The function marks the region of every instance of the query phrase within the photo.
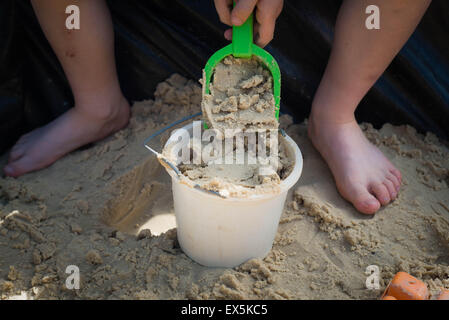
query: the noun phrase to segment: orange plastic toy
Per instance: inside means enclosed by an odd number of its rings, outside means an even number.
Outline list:
[[[394,277],[386,289],[384,293],[381,298],[382,300],[388,296],[394,297],[397,300],[426,300],[429,298],[429,294],[428,289],[425,283],[419,280],[405,272],[398,272]],[[388,300],[393,300],[391,299],[385,299]]]

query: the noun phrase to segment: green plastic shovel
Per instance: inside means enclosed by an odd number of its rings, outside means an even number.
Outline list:
[[[253,43],[253,15],[252,13],[242,26],[233,26],[233,30],[232,43],[214,53],[209,59],[204,69],[205,75],[205,93],[210,95],[210,83],[216,65],[228,55],[232,55],[237,58],[251,58],[253,55],[258,57],[265,65],[272,75],[273,81],[273,92],[275,103],[275,118],[279,120],[280,96],[281,76],[279,67],[276,61],[271,54]]]

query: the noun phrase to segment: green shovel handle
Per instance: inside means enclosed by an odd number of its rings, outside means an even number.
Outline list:
[[[232,38],[233,56],[240,58],[251,58],[252,54],[253,54],[252,50],[253,44],[253,14],[251,14],[245,22],[240,26],[233,26],[233,34]]]

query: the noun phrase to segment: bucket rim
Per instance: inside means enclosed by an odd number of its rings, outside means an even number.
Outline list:
[[[232,202],[249,202],[261,200],[268,200],[277,197],[282,194],[289,191],[297,182],[302,174],[303,164],[303,159],[302,154],[299,147],[293,139],[285,133],[283,136],[294,155],[295,163],[291,172],[285,179],[280,181],[280,191],[276,193],[258,194],[251,195],[247,197],[243,198],[234,197],[230,196],[225,198],[216,196],[218,195],[209,194],[201,190],[196,189],[189,185],[180,183],[178,177],[173,175],[172,171],[165,168],[165,169],[172,178],[172,183],[176,183],[181,184],[188,188],[199,195],[209,198],[214,198],[218,200]],[[193,122],[182,127],[182,129],[189,130],[193,129]],[[170,143],[170,137],[164,145],[164,148]]]

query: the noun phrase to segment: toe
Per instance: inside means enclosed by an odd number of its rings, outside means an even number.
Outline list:
[[[399,185],[401,184],[402,180],[402,176],[400,171],[395,168],[392,168],[390,171],[390,173],[394,175],[397,179],[399,183]]]
[[[5,166],[3,170],[6,176],[13,177],[17,177],[16,172],[15,166],[13,164],[9,164]]]
[[[372,192],[382,205],[386,205],[391,201],[390,194],[386,186],[382,183],[375,183],[377,184],[373,184],[370,189]]]
[[[395,190],[397,194],[399,191],[400,187],[400,183],[397,177],[394,175],[390,173],[391,174],[388,174],[386,178],[392,182]]]
[[[379,210],[380,206],[380,204],[378,200],[373,196],[370,193],[366,192],[366,194],[361,195],[356,199],[353,202],[354,205],[359,212],[366,214],[373,214]]]
[[[345,198],[350,201],[359,212],[366,214],[373,214],[379,209],[381,205],[377,199],[373,195],[369,193],[367,188],[363,185],[359,184],[354,184],[348,188],[346,193],[341,193],[347,195]]]
[[[25,174],[26,173],[31,171],[36,170],[33,166],[33,162],[28,159],[29,158],[25,156],[14,162],[10,163],[4,168],[4,172],[7,176],[14,177],[16,178]]]
[[[392,200],[396,199],[397,195],[397,193],[396,188],[391,180],[387,179],[386,179],[383,184],[387,187],[390,197],[391,201]]]

